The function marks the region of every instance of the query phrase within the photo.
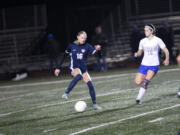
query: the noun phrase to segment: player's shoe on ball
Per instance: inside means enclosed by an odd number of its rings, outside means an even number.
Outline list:
[[[93,104],[93,108],[96,110],[101,110],[102,108],[97,104]]]
[[[66,93],[65,92],[62,96],[63,99],[68,99],[68,97]]]
[[[141,101],[140,100],[136,100],[136,104],[139,105],[141,104]]]

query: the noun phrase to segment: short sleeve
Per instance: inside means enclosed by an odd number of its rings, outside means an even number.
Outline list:
[[[163,40],[159,38],[158,42],[158,46],[159,45],[161,49],[166,47],[165,43],[162,41]]]
[[[66,55],[67,54],[71,53],[71,44],[69,44],[65,51]]]
[[[141,40],[139,44],[139,50],[143,50],[143,41]]]
[[[96,50],[95,49],[92,45],[88,44],[88,53],[93,55],[94,53],[95,55]]]

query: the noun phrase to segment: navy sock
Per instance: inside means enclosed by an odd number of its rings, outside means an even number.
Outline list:
[[[78,81],[82,79],[82,75],[78,74],[79,75],[76,75],[69,85],[66,91],[64,92],[67,94],[71,93],[70,92],[74,87],[77,83]]]
[[[94,87],[92,81],[90,81],[87,83],[89,90],[89,91],[93,104],[96,104],[96,95]]]

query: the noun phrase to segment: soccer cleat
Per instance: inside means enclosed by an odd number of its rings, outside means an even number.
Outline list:
[[[68,97],[66,93],[65,92],[62,96],[63,99],[68,99]]]
[[[141,104],[141,101],[140,100],[136,100],[136,104],[139,105]]]
[[[101,110],[102,108],[97,104],[93,104],[93,108],[96,110]]]

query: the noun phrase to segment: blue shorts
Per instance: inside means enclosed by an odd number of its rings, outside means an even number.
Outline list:
[[[158,72],[159,66],[147,66],[141,65],[139,69],[139,72],[137,73],[143,73],[141,74],[147,75],[148,70],[150,70],[154,72],[156,74]]]
[[[82,74],[86,73],[87,72],[87,68],[85,67],[72,67],[74,68],[69,67],[69,69],[70,73],[71,73],[73,69],[79,68]]]

